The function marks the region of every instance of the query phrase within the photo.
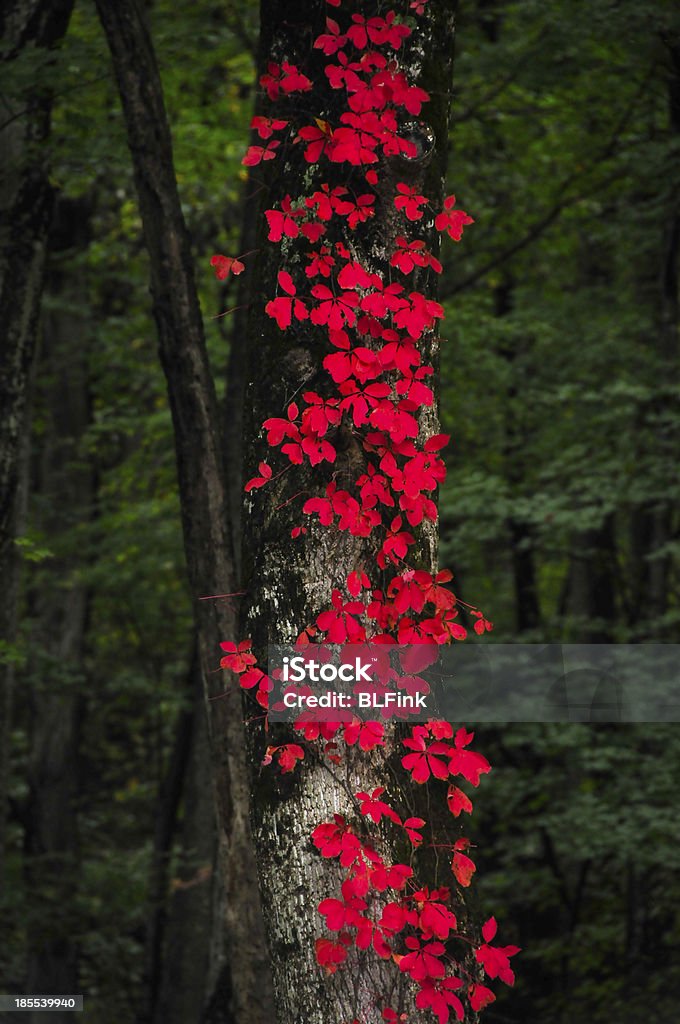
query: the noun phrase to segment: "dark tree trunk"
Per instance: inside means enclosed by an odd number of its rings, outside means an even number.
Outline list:
[[[29,383],[43,280],[46,244],[53,203],[45,149],[41,146],[49,135],[52,99],[49,90],[37,86],[20,94],[4,96],[0,143],[4,164],[0,187],[0,392],[0,580],[0,729],[0,871],[3,857],[9,770],[9,746],[14,668],[11,646],[16,635],[19,567],[15,541],[20,503],[19,494],[21,451],[26,430]],[[54,47],[66,32],[74,0],[9,0],[0,11],[0,56],[9,68],[29,51]]]
[[[515,603],[515,627],[519,634],[539,629],[541,622],[541,615],[535,565],[534,547],[535,543],[531,525],[521,516],[511,515],[507,522]],[[501,346],[500,351],[508,366],[509,383],[506,396],[505,441],[504,445],[505,471],[512,496],[518,494],[525,487],[523,453],[528,431],[526,424],[522,420],[519,405],[523,382],[519,379],[518,356],[523,356],[531,341],[527,338],[521,347],[514,340],[512,346]],[[497,317],[506,317],[512,313],[514,306],[515,283],[511,274],[494,290],[494,312]]]
[[[294,776],[278,777],[260,766],[265,746],[291,740],[293,733],[283,726],[273,726],[265,738],[258,719],[250,730],[253,824],[273,970],[278,1024],[321,1024],[358,1019],[364,1024],[376,1024],[380,1017],[376,992],[392,990],[397,1001],[400,982],[391,964],[374,963],[364,956],[327,979],[315,961],[314,941],[322,932],[317,906],[321,899],[339,892],[338,870],[317,854],[309,840],[313,828],[334,813],[351,813],[353,792],[388,783],[390,757],[395,749],[394,734],[388,733],[385,747],[370,756],[344,747],[342,766],[304,762]],[[350,571],[375,565],[375,540],[358,538],[305,522],[309,533],[291,542],[291,528],[300,522],[303,497],[324,493],[330,472],[293,466],[270,486],[247,497],[243,519],[243,568],[246,605],[239,637],[251,637],[259,656],[266,656],[267,643],[289,643],[329,605],[332,588],[343,585]],[[264,302],[275,293],[281,253],[261,229],[259,259],[253,286],[248,341],[244,461],[249,476],[263,458],[274,461],[259,432],[266,417],[281,416],[296,393],[323,385],[321,345],[310,331],[279,331],[263,312]],[[453,48],[453,4],[431,1],[410,50],[400,56],[401,67],[434,97],[421,116],[433,128],[437,143],[432,161],[415,162],[408,172],[388,161],[380,168],[379,209],[369,230],[352,234],[354,258],[373,271],[384,272],[397,227],[393,203],[397,182],[408,180],[436,202],[441,199],[446,159]],[[335,122],[339,98],[325,85],[324,64],[312,47],[313,39],[324,29],[327,7],[319,0],[298,6],[281,0],[263,0],[261,7],[261,70],[268,60],[293,62],[313,79],[313,91],[305,94],[305,124],[313,116]],[[286,195],[310,195],[323,181],[333,187],[344,182],[344,169],[337,164],[310,165],[303,160],[300,146],[294,146],[270,170],[265,205],[272,208]],[[349,430],[333,438],[339,453],[332,472],[340,487],[350,484],[360,473],[366,457]],[[436,560],[436,530],[426,528],[419,537],[420,564],[430,569]],[[426,409],[421,418],[421,436],[436,432],[436,413]],[[437,340],[428,339],[424,362],[437,361]],[[422,277],[412,286],[433,295],[433,282]],[[418,234],[436,245],[432,229],[419,224]],[[372,14],[373,5],[356,3],[356,11]]]
[[[174,739],[167,767],[158,795],[149,888],[149,909],[147,919],[145,942],[145,969],[143,981],[144,1001],[138,1016],[140,1024],[147,1024],[153,1017],[159,998],[162,974],[163,948],[166,923],[170,865],[183,787],[188,771],[194,720],[194,703],[190,700],[187,706],[181,709],[177,716]],[[193,681],[197,673],[197,654],[194,652],[188,675],[189,683],[189,698],[193,696]]]
[[[583,643],[613,643],[620,608],[622,603],[617,560],[618,555],[617,544],[616,517],[606,506],[599,506],[599,521],[592,527],[573,531],[570,541],[570,552],[565,584],[567,620],[567,639]],[[614,288],[610,265],[596,245],[583,244],[580,254],[580,284],[587,290],[595,283],[604,283]]]
[[[617,553],[614,518],[610,513],[600,527],[581,531],[573,537],[569,577],[569,604],[571,615],[578,624],[576,628],[576,640],[585,643],[606,643],[613,642],[618,613],[617,590]]]
[[[219,873],[216,869],[216,830],[212,795],[209,741],[201,672],[196,657],[193,664],[194,688],[190,744],[182,795],[182,817],[176,877],[172,880],[163,945],[159,991],[154,1011],[154,1024],[197,1024],[209,990],[209,960],[211,941],[213,904],[219,913],[222,907],[222,898],[212,899],[215,888],[221,893]]]
[[[250,304],[252,297],[254,258],[258,236],[258,213],[260,206],[262,189],[257,168],[251,168],[243,192],[243,216],[239,246],[240,254],[250,253],[251,257],[245,260],[245,269],[237,279],[236,307],[230,317],[231,327],[229,334],[230,346],[226,377],[225,414],[224,422],[225,458],[228,476],[230,522],[237,580],[241,577],[242,512],[243,437],[244,398],[247,364],[247,348],[243,340],[247,335]],[[251,143],[257,144],[258,138],[256,132],[251,132]]]
[[[220,674],[214,671],[219,663],[219,641],[236,633],[233,606],[229,601],[198,601],[199,597],[235,590],[221,432],[213,379],[208,362],[200,310],[195,287],[190,243],[177,191],[171,141],[160,78],[141,3],[136,0],[97,0],[97,9],[108,40],[125,116],[147,248],[150,256],[152,297],[162,365],[166,376],[174,429],[187,568],[196,609],[200,661],[206,696],[214,696],[224,688]],[[248,818],[248,792],[240,699],[231,689],[223,699],[209,703],[221,873],[224,889],[224,942],[212,951],[212,969],[226,998],[221,1003],[222,1018],[238,1024],[263,1023],[271,1019],[266,953],[257,894],[256,872]]]
[[[94,471],[80,449],[90,418],[88,340],[80,310],[84,303],[82,288],[64,267],[75,251],[87,243],[88,202],[59,201],[50,240],[50,260],[45,289],[55,300],[54,308],[44,314],[36,398],[45,425],[40,454],[33,468],[30,502],[31,521],[50,542],[52,557],[36,568],[29,593],[30,641],[28,689],[30,749],[28,767],[29,795],[26,808],[25,871],[27,885],[35,900],[27,922],[28,963],[26,988],[29,993],[77,994],[78,988],[75,901],[78,888],[79,862],[77,809],[79,732],[84,689],[84,658],[90,593],[80,577],[86,565],[87,546],[74,544],[74,537],[91,519],[94,491]],[[57,1019],[64,1023],[71,1014],[59,1011]],[[37,1022],[41,1014],[33,1013],[29,1019]]]
[[[540,627],[541,621],[535,566],[533,533],[529,525],[524,521],[513,517],[508,522],[512,556],[512,568],[515,594],[516,628],[518,634],[534,631]]]

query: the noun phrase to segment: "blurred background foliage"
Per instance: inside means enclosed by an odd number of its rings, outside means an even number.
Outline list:
[[[496,622],[492,640],[678,641],[678,253],[680,229],[680,15],[672,2],[624,0],[463,0],[458,25],[449,186],[476,222],[459,246],[445,249],[441,295],[447,309],[441,358],[443,426],[453,437],[441,503],[441,562],[454,568],[460,593]],[[23,991],[32,942],[66,914],[91,1024],[151,1020],[147,943],[152,915],[172,910],[186,850],[186,788],[173,819],[170,847],[158,851],[154,835],[182,716],[191,704],[192,626],[182,549],[171,424],[150,309],[147,266],[123,122],[102,33],[92,6],[82,0],[56,60],[40,63],[33,53],[14,63],[13,96],[41,74],[56,92],[51,141],[54,185],[60,190],[43,309],[43,341],[35,374],[27,512],[20,542],[24,563],[20,639],[8,652],[20,673],[13,725],[9,845],[1,904],[0,978],[4,992]],[[478,729],[478,741],[496,768],[482,786],[470,832],[478,844],[474,900],[501,921],[504,941],[522,944],[517,987],[485,1013],[490,1024],[675,1020],[680,993],[679,822],[680,734],[676,726],[528,725]],[[210,352],[222,395],[230,346],[247,344],[232,332],[235,284],[217,285],[208,265],[213,251],[238,255],[246,174],[240,163],[255,99],[256,7],[252,3],[156,0],[148,10],[174,138],[177,178],[193,242]],[[36,713],[56,690],[72,693],[77,722],[76,876],[67,913],[61,890],[29,865]],[[66,657],[49,629],[49,605],[67,605],[77,592],[88,607],[78,651]],[[58,425],[60,405],[77,385],[84,416],[65,441]],[[167,859],[167,884],[158,898],[153,883],[160,854]]]

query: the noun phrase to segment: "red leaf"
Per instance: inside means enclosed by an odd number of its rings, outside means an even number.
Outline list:
[[[490,978],[499,977],[505,984],[514,985],[514,974],[510,966],[509,958],[520,951],[519,947],[512,945],[504,947],[493,947],[485,943],[476,951],[475,956],[478,962],[483,966],[485,971]]]
[[[294,92],[309,91],[312,87],[312,83],[310,79],[299,71],[295,65],[284,62],[282,65],[283,75],[281,79],[281,88],[284,93],[288,95]]]
[[[422,844],[422,836],[419,831],[426,823],[423,818],[411,817],[404,821],[403,826],[413,846],[417,847]]]
[[[275,150],[280,146],[280,141],[271,139],[268,143],[266,147],[255,145],[250,146],[242,159],[241,163],[246,166],[254,166],[263,161],[275,160],[276,154]]]
[[[471,984],[468,990],[468,998],[472,1009],[476,1012],[478,1012],[497,999],[493,992],[488,988],[479,984]]]
[[[339,24],[332,19],[327,17],[326,21],[327,33],[322,34],[317,37],[314,43],[314,48],[321,49],[324,54],[328,56],[335,54],[346,42],[346,37],[340,31]],[[339,5],[339,0],[336,5]]]
[[[426,938],[437,938],[445,941],[449,936],[450,932],[457,927],[456,915],[441,903],[437,902],[430,898],[425,901],[420,912],[418,922]],[[443,891],[448,893],[448,889]]]
[[[346,724],[344,728],[344,738],[346,743],[351,746],[358,742],[360,749],[367,751],[371,750],[377,746],[384,744],[384,727],[381,723],[373,721],[367,722],[355,722]]]
[[[296,295],[296,289],[291,276],[287,271],[280,271],[277,276],[277,279],[280,287],[289,295]]]
[[[463,983],[461,979],[453,977],[448,977],[440,980],[433,980],[427,979],[416,996],[416,1006],[420,1009],[429,1008],[437,1017],[440,1024],[447,1024],[452,1009],[459,1022],[464,1019],[464,1011],[462,1003],[453,990],[460,988]]]
[[[287,126],[288,122],[284,120],[276,119],[271,119],[267,117],[259,116],[253,116],[250,127],[258,132],[259,138],[266,139],[271,137],[274,131],[278,131]]]
[[[272,476],[272,469],[266,462],[260,462],[258,468],[261,475],[253,478],[247,482],[244,489],[248,492],[256,488],[264,486]]]
[[[238,259],[216,254],[211,258],[210,263],[215,269],[215,275],[218,280],[222,280],[226,279],[230,272],[237,276],[245,269],[244,264]]]
[[[470,885],[472,877],[476,869],[474,862],[466,855],[457,851],[454,855],[452,863],[452,870],[460,885],[467,887]]]
[[[429,453],[440,450],[446,446],[450,440],[450,435],[444,434],[437,434],[439,435],[434,435],[427,439],[424,445],[424,450]]]
[[[463,749],[472,741],[474,733],[467,733],[465,729],[461,727],[456,734],[455,741],[455,750],[451,751],[451,759],[449,763],[449,770],[452,775],[463,775],[473,786],[478,786],[481,775],[490,772],[491,767],[487,759],[482,755],[476,752]]]
[[[417,187],[412,187],[400,182],[397,186],[397,190],[399,194],[394,201],[396,208],[402,210],[408,219],[412,221],[422,219],[424,213],[420,208],[428,203],[428,199],[418,193]]]
[[[461,790],[452,784],[448,787],[447,802],[449,809],[454,816],[458,817],[463,811],[471,815],[473,808],[472,803],[468,796]]]
[[[436,230],[441,231],[446,231],[453,240],[460,241],[465,226],[475,222],[465,211],[453,209],[456,201],[455,195],[451,195],[444,200],[444,210],[436,216],[435,221]]]
[[[323,967],[327,974],[332,974],[336,972],[338,968],[347,958],[347,949],[345,945],[338,943],[326,938],[317,938],[315,945],[315,949],[317,962]]]
[[[328,123],[320,119],[316,119],[316,124],[300,128],[297,137],[308,143],[304,152],[305,160],[309,163],[317,163],[321,155],[332,138],[332,129]]]
[[[348,591],[352,596],[357,597],[363,588],[370,589],[370,581],[364,572],[354,571],[348,576],[347,583]]]
[[[279,747],[277,752],[279,764],[283,773],[291,772],[294,768],[298,760],[302,760],[305,756],[303,748],[296,744],[286,744]]]
[[[400,971],[408,972],[414,981],[420,982],[428,978],[436,978],[443,977],[445,973],[445,968],[439,957],[445,953],[445,946],[439,942],[432,942],[422,947],[418,939],[414,937],[409,937],[404,941],[411,952],[400,959],[399,964]]]

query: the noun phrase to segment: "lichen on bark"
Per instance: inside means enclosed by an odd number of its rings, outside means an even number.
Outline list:
[[[344,746],[341,767],[308,756],[293,775],[278,776],[260,764],[266,746],[298,739],[289,728],[271,724],[265,737],[261,717],[256,716],[249,729],[253,824],[264,911],[268,928],[279,1024],[378,1023],[388,999],[400,1000],[407,982],[394,965],[354,949],[345,968],[325,977],[314,956],[314,939],[323,932],[317,904],[340,889],[337,868],[321,857],[309,839],[314,826],[334,813],[355,814],[354,792],[393,785],[395,730],[389,729],[385,746],[369,754]],[[252,638],[255,652],[264,660],[268,643],[289,643],[329,604],[333,588],[343,586],[350,572],[370,565],[372,585],[379,586],[381,574],[375,568],[376,540],[328,530],[306,518],[307,533],[291,541],[291,529],[302,521],[303,499],[323,493],[332,471],[323,465],[289,467],[267,487],[246,497],[243,534],[244,606],[239,636]],[[453,51],[454,4],[433,0],[398,60],[412,82],[432,92],[434,99],[422,112],[423,160],[383,159],[380,164],[375,218],[341,237],[368,271],[387,274],[395,236],[409,231],[395,211],[394,200],[398,181],[416,185],[440,209],[446,160]],[[272,456],[260,428],[266,417],[281,416],[299,392],[312,387],[324,395],[323,342],[310,323],[296,323],[283,333],[264,312],[264,303],[275,294],[282,251],[268,241],[266,223],[261,215],[258,263],[254,274],[247,342],[248,358],[244,447],[244,464],[249,471]],[[271,61],[295,63],[315,84],[302,99],[302,124],[314,118],[336,122],[345,99],[327,85],[322,57],[311,45],[335,11],[320,0],[304,5],[262,0],[260,71]],[[329,162],[306,164],[301,145],[293,145],[278,159],[260,167],[264,180],[262,210],[276,208],[283,198],[308,195],[322,184],[343,185],[347,169]],[[339,452],[332,477],[357,479],[366,455],[341,426],[332,440]],[[431,570],[436,562],[437,534],[434,524],[419,528],[415,562]],[[419,413],[420,442],[438,431],[436,406]],[[420,344],[426,363],[437,365],[438,340],[433,330]],[[438,239],[432,218],[418,223],[418,232],[437,253]],[[411,286],[435,298],[435,274],[422,272]],[[300,264],[304,246],[297,240],[285,243],[287,265]],[[355,1],[348,9],[369,16],[377,12],[378,5]],[[290,99],[285,114],[280,106],[276,115],[295,121],[295,99]]]

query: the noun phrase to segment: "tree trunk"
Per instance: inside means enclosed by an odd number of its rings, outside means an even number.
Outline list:
[[[390,758],[396,749],[394,733],[388,730],[385,747],[369,755],[344,746],[342,766],[306,760],[293,775],[280,775],[259,767],[266,745],[287,742],[299,736],[284,726],[270,726],[266,737],[258,717],[250,729],[253,824],[274,980],[278,1024],[326,1024],[357,1019],[364,1024],[375,1024],[382,1018],[377,993],[391,991],[395,1001],[406,987],[393,966],[360,954],[328,979],[315,961],[315,940],[322,932],[318,902],[339,892],[338,868],[318,855],[309,838],[314,827],[334,814],[353,813],[352,793],[390,783]],[[246,604],[239,637],[252,637],[255,652],[264,657],[268,643],[291,643],[329,602],[334,587],[343,587],[349,572],[375,565],[376,542],[327,529],[306,520],[308,533],[291,542],[291,528],[301,522],[303,498],[323,493],[331,477],[342,487],[350,485],[364,466],[365,455],[350,431],[341,426],[333,440],[339,454],[332,468],[293,466],[270,486],[251,493],[245,504],[242,553]],[[400,64],[410,78],[434,96],[422,115],[438,140],[432,160],[415,161],[408,171],[390,159],[380,166],[379,209],[369,228],[351,233],[352,256],[373,272],[385,272],[395,234],[403,233],[403,221],[394,219],[396,182],[407,181],[431,198],[434,206],[441,200],[446,159],[452,61],[454,4],[432,2]],[[250,476],[263,458],[277,465],[259,432],[264,419],[284,415],[289,402],[308,387],[323,390],[322,347],[311,331],[279,331],[262,309],[266,298],[274,296],[281,255],[262,230],[249,324],[244,461]],[[304,124],[315,117],[337,124],[339,96],[327,87],[323,63],[310,44],[325,27],[326,4],[319,0],[299,6],[283,0],[261,0],[261,72],[269,60],[295,63],[315,84],[304,96]],[[271,166],[265,207],[274,207],[286,196],[310,195],[325,181],[332,187],[344,183],[345,172],[339,164],[311,165],[303,160],[302,146],[293,146]],[[422,567],[431,568],[436,560],[436,530],[424,529],[419,538],[419,556]],[[436,432],[436,413],[426,409],[421,416],[421,438]],[[425,345],[424,363],[436,361],[437,342],[433,336]],[[433,296],[433,283],[424,275],[413,286]],[[436,248],[432,223],[417,232]],[[372,4],[356,3],[352,8],[361,14],[373,14]],[[303,241],[299,251],[292,242],[286,255],[310,248]]]
[[[0,408],[0,636],[0,873],[2,868],[8,788],[9,754],[15,662],[12,646],[16,635],[19,576],[19,562],[15,545],[18,524],[21,451],[27,420],[27,400],[44,272],[46,242],[53,202],[53,191],[49,181],[46,150],[42,146],[49,134],[52,99],[49,89],[35,87],[12,96],[10,85],[4,95],[0,145],[6,163],[0,181]],[[74,0],[16,0],[5,4],[0,14],[1,58],[6,65],[9,82],[14,63],[35,49],[48,49],[58,44],[66,30]]]
[[[229,344],[229,353],[226,377],[225,411],[224,424],[225,458],[228,477],[229,499],[229,513],[235,564],[235,578],[241,579],[242,512],[243,440],[243,425],[247,359],[247,350],[242,340],[247,336],[249,313],[252,294],[254,259],[245,260],[245,269],[237,279],[235,309],[230,317]],[[261,188],[256,168],[249,168],[249,173],[242,192],[242,203],[243,215],[239,245],[239,254],[254,253],[257,247],[258,229],[258,215],[261,199]],[[257,144],[258,138],[254,130],[251,134],[251,143]],[[254,110],[259,113],[259,103]]]
[[[569,576],[569,601],[572,618],[577,622],[576,637],[581,643],[611,643],[614,639],[614,628],[618,619],[616,541],[613,514],[608,514],[600,527],[578,532],[572,539],[572,547]]]
[[[574,531],[570,539],[570,556],[566,575],[567,639],[583,643],[610,643],[614,641],[621,600],[621,586],[618,577],[616,516],[607,507],[600,507],[600,520],[595,526]],[[606,282],[614,288],[610,267],[596,245],[584,244],[580,254],[580,284],[587,289],[595,282]]]
[[[515,626],[519,634],[539,630],[541,625],[541,614],[535,564],[535,542],[532,528],[525,518],[514,515],[508,518],[507,527],[509,537],[515,604]],[[529,430],[518,409],[519,395],[522,389],[521,370],[517,366],[517,355],[524,356],[526,348],[530,348],[531,339],[525,339],[521,349],[519,340],[513,337],[511,345],[501,345],[499,349],[508,366],[507,412],[505,422],[505,441],[503,449],[506,477],[512,494],[521,493],[524,483],[523,449]],[[514,307],[515,283],[512,273],[508,273],[504,281],[494,289],[494,312],[496,317],[505,317],[512,313]],[[490,20],[487,24],[487,31],[496,23]]]
[[[214,868],[216,853],[216,839],[214,807],[211,795],[211,772],[207,721],[200,668],[196,651],[191,664],[193,691],[190,725],[189,746],[182,790],[182,815],[178,856],[178,866],[169,886],[170,892],[163,892],[164,940],[157,960],[158,992],[155,1000],[153,1018],[154,1024],[197,1024],[207,996],[208,974],[213,905],[212,892],[217,880]],[[221,909],[221,898],[216,905]]]
[[[139,1024],[145,1024],[153,1019],[159,998],[163,969],[163,951],[169,890],[169,872],[183,787],[188,773],[192,736],[194,728],[194,708],[191,700],[186,707],[181,708],[177,716],[174,739],[166,771],[159,789],[156,811],[153,848],[149,887],[149,908],[147,918],[145,941],[145,969],[143,981],[144,999],[138,1015]],[[189,669],[189,698],[193,697],[192,684],[197,673],[197,657],[195,651]]]
[[[51,557],[36,569],[29,594],[30,647],[28,688],[30,713],[29,794],[26,811],[25,881],[36,899],[27,921],[27,993],[77,994],[78,976],[75,907],[79,873],[78,824],[77,818],[79,729],[83,702],[85,640],[89,605],[88,588],[79,578],[85,566],[87,547],[73,541],[91,518],[94,493],[94,472],[80,449],[90,418],[88,346],[81,312],[83,301],[82,287],[63,266],[76,249],[88,243],[88,201],[58,202],[50,243],[51,258],[45,288],[55,300],[54,308],[44,314],[36,396],[46,431],[34,469],[30,499],[31,521],[50,541]],[[67,1011],[55,1014],[61,1024],[71,1016]],[[37,1023],[40,1013],[28,1014]]]
[[[220,694],[223,683],[217,669],[220,641],[235,633],[235,619],[230,601],[198,601],[201,597],[235,590],[221,434],[214,384],[207,357],[202,321],[195,287],[190,243],[177,191],[171,142],[159,73],[140,3],[135,0],[97,0],[97,8],[110,48],[124,112],[151,272],[151,287],[161,360],[166,377],[174,429],[185,547],[190,586],[195,599],[201,669],[206,697]],[[248,792],[240,697],[231,689],[224,698],[209,703],[221,872],[224,889],[224,948],[213,950],[211,973],[225,995],[220,1018],[239,1024],[268,1024],[271,1015],[265,943],[258,900],[253,850],[248,818]]]

